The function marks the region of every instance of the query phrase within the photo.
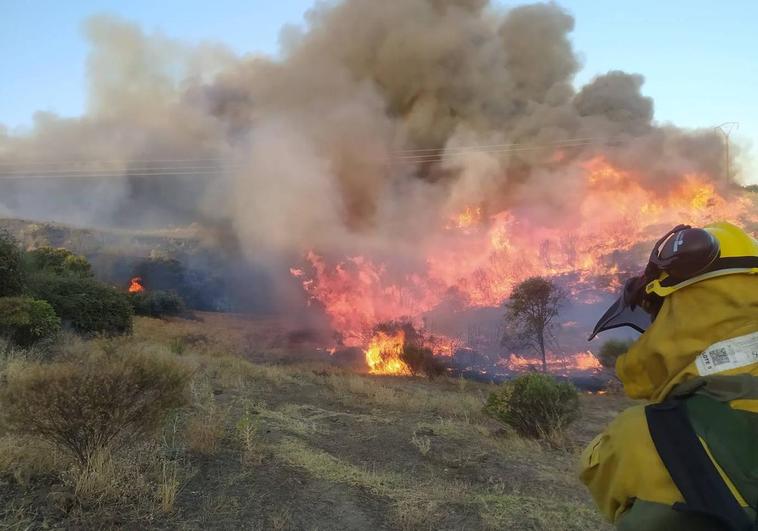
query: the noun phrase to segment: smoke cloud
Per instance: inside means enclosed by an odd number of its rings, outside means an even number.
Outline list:
[[[671,187],[688,172],[714,177],[724,174],[722,140],[712,131],[687,131],[655,124],[653,100],[642,95],[643,76],[613,70],[575,91],[572,80],[580,65],[569,38],[575,24],[572,16],[554,2],[526,5],[504,11],[483,0],[347,0],[336,3],[318,3],[308,14],[305,29],[283,29],[281,58],[237,56],[221,45],[181,43],[159,34],[148,35],[128,22],[103,16],[88,20],[83,28],[93,48],[88,62],[89,97],[87,113],[75,119],[39,113],[29,134],[15,135],[0,129],[0,172],[16,171],[17,179],[0,179],[0,212],[57,219],[91,225],[172,225],[199,221],[235,237],[241,248],[250,252],[300,253],[311,247],[337,253],[363,250],[421,258],[419,240],[439,228],[441,220],[471,204],[493,213],[505,208],[527,212],[544,223],[557,223],[570,213],[571,198],[582,195],[582,181],[576,177],[580,164],[601,152],[617,166],[634,169],[646,188]],[[47,175],[65,161],[68,167],[104,172],[116,178]],[[207,175],[181,170],[193,161],[211,161]],[[146,160],[159,170],[144,171]]]

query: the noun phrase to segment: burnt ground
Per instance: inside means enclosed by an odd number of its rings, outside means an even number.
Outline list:
[[[0,528],[19,529],[65,528],[260,529],[330,530],[335,529],[504,529],[589,530],[607,529],[575,475],[579,451],[629,401],[616,395],[581,395],[582,417],[558,440],[548,443],[524,439],[482,413],[482,405],[493,386],[457,379],[390,378],[354,374],[313,361],[292,363],[292,359],[322,359],[307,345],[282,345],[282,334],[273,322],[248,320],[239,316],[206,315],[195,321],[138,319],[135,335],[122,346],[166,352],[194,368],[193,404],[175,415],[155,442],[133,451],[128,482],[94,498],[82,495],[67,477],[65,465],[22,467],[23,458],[8,459],[7,440],[0,452],[0,494],[3,500]],[[173,502],[165,505],[166,469],[176,477]],[[119,484],[119,472],[117,466],[111,484]],[[243,438],[244,425],[253,436]],[[84,348],[102,348],[95,341]]]

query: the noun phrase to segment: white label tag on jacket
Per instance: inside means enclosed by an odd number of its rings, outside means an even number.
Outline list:
[[[709,347],[695,359],[699,375],[704,376],[750,365],[758,362],[758,332],[719,342]]]

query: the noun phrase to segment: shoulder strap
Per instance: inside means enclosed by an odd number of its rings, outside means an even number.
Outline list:
[[[675,509],[707,515],[720,522],[726,531],[752,531],[754,528],[747,515],[724,482],[694,431],[688,417],[682,400],[675,399],[667,402],[647,406],[645,411],[650,433],[656,448],[673,481],[685,499],[685,503],[675,505]]]

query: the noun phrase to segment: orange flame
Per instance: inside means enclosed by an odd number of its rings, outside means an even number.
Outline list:
[[[506,299],[515,285],[531,276],[563,277],[573,298],[585,303],[598,302],[601,291],[614,292],[620,288],[622,277],[637,273],[644,262],[651,244],[666,230],[681,223],[702,226],[717,220],[730,220],[742,225],[758,222],[758,213],[751,197],[719,188],[704,175],[687,174],[665,189],[647,185],[652,180],[631,170],[615,167],[600,155],[582,164],[571,190],[580,190],[564,200],[571,208],[549,219],[560,217],[561,223],[546,223],[530,211],[504,210],[486,216],[487,208],[463,205],[457,215],[440,219],[440,230],[432,231],[417,244],[426,263],[412,272],[392,270],[393,263],[384,263],[367,256],[352,256],[335,264],[314,251],[307,253],[310,269],[292,268],[292,272],[312,299],[323,306],[334,329],[340,333],[345,345],[364,347],[377,323],[404,319],[419,327],[423,315],[452,297],[464,307],[497,307]]]
[[[128,291],[130,293],[141,293],[146,290],[142,284],[142,277],[135,277],[131,279],[130,284]]]
[[[365,352],[366,361],[372,374],[398,375],[410,375],[411,371],[401,357],[404,347],[405,339],[405,335],[402,330],[398,330],[395,334],[388,334],[379,330],[371,339],[369,345]]]
[[[546,357],[548,372],[554,372],[562,374],[573,372],[599,371],[603,368],[599,361],[590,351],[585,351],[566,356],[560,356],[549,353]],[[516,372],[522,372],[534,369],[541,369],[542,365],[541,359],[535,358],[525,358],[512,353],[508,358],[502,360],[498,365],[505,369]]]
[[[446,227],[448,229],[458,229],[464,231],[480,223],[483,218],[481,207],[475,207],[467,206],[463,211],[451,217]]]

